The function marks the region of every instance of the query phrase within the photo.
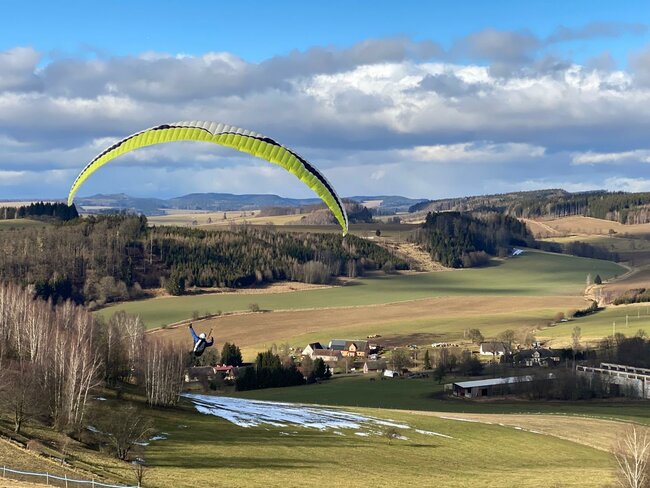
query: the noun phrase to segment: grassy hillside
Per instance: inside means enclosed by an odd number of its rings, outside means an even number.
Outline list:
[[[324,405],[460,413],[485,414],[556,414],[573,415],[611,419],[621,419],[650,424],[650,412],[647,402],[608,401],[558,402],[543,401],[537,402],[527,402],[508,400],[474,401],[452,398],[441,395],[444,386],[429,378],[421,379],[390,379],[379,381],[369,381],[374,375],[364,375],[355,377],[341,377],[317,384],[298,387],[279,388],[232,393],[237,397],[261,400],[307,403],[315,403]],[[447,377],[443,383],[453,382],[454,378]]]
[[[569,343],[574,326],[580,326],[583,340],[592,343],[606,336],[611,336],[614,332],[623,334],[629,337],[634,336],[640,328],[650,334],[650,303],[615,306],[611,306],[602,311],[592,315],[560,324],[540,332],[540,338],[553,338],[556,343]]]
[[[412,429],[400,431],[408,440],[394,440],[391,445],[381,436],[360,437],[347,430],[342,437],[329,431],[291,427],[264,426],[253,428],[242,428],[211,416],[165,412],[158,412],[157,427],[169,433],[169,440],[152,443],[147,449],[147,459],[152,468],[147,477],[147,485],[184,487],[205,486],[293,486],[311,480],[327,480],[327,486],[348,486],[353,479],[358,486],[395,486],[396,480],[407,486],[469,487],[473,486],[498,487],[511,485],[537,487],[541,478],[547,486],[605,486],[613,481],[613,462],[607,453],[550,436],[539,435],[507,427],[455,421],[412,414],[363,409],[362,413],[405,423],[414,428],[441,433],[454,439],[444,438],[416,433]]]
[[[626,270],[616,263],[530,251],[521,256],[490,267],[457,271],[372,277],[356,280],[343,287],[265,295],[223,294],[159,298],[121,304],[101,310],[97,313],[106,317],[119,310],[141,316],[148,328],[176,322],[191,317],[194,310],[202,314],[206,312],[246,310],[251,302],[257,303],[262,309],[275,310],[289,310],[372,305],[442,296],[495,295],[518,296],[576,296],[582,293],[587,274],[600,274],[604,279],[621,274]]]
[[[575,297],[452,296],[380,305],[329,309],[325,312],[321,309],[284,311],[250,314],[235,314],[194,322],[197,330],[213,333],[219,343],[234,342],[240,346],[245,357],[253,359],[258,352],[266,350],[274,344],[286,344],[295,347],[303,347],[310,342],[326,342],[335,337],[361,338],[375,334],[381,334],[381,343],[387,346],[411,344],[426,345],[439,341],[463,340],[463,330],[470,328],[479,328],[486,337],[493,337],[505,329],[522,330],[538,329],[547,325],[558,311],[583,308],[586,303],[583,298]],[[153,333],[169,340],[183,342],[189,339],[185,326],[159,329]]]

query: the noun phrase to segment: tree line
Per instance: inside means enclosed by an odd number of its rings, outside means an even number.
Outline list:
[[[354,236],[343,237],[333,234],[290,233],[245,227],[211,231],[176,227],[148,228],[145,216],[120,215],[92,216],[53,226],[8,230],[0,233],[0,275],[10,281],[31,286],[35,295],[56,302],[70,299],[79,304],[97,306],[141,296],[144,289],[161,287],[169,278],[179,286],[172,287],[175,293],[182,293],[186,286],[209,287],[243,287],[261,283],[283,280],[324,283],[336,276],[359,276],[366,270],[381,269],[388,261],[397,269],[408,269],[408,264],[380,246]]]
[[[415,235],[413,240],[426,250],[434,260],[453,268],[464,268],[480,266],[488,263],[491,256],[505,257],[516,246],[535,248],[551,252],[567,254],[590,258],[618,261],[619,255],[603,247],[577,241],[564,244],[535,240],[525,224],[516,218],[494,212],[477,214],[454,212],[433,213],[429,212],[422,227]]]
[[[490,256],[507,256],[513,246],[533,246],[535,241],[525,224],[514,218],[494,213],[478,216],[457,212],[449,212],[433,213],[429,212],[424,224],[414,237],[415,241],[431,254],[432,258],[446,266],[454,268],[469,267],[486,264]]]
[[[518,218],[532,218],[549,217],[556,218],[579,215],[615,221],[625,224],[640,224],[650,222],[650,192],[631,193],[623,192],[592,191],[586,192],[570,193],[563,190],[553,189],[535,191],[456,198],[418,203],[410,208],[410,213],[425,210],[434,212],[449,211],[472,212],[495,212]]]
[[[64,203],[54,203],[36,202],[26,206],[16,207],[2,207],[0,210],[0,218],[5,220],[10,219],[14,219],[30,217],[47,217],[62,221],[68,221],[80,217],[74,203],[71,207]]]
[[[63,431],[81,431],[88,414],[90,398],[94,389],[100,385],[115,386],[124,383],[136,385],[144,391],[148,404],[152,406],[171,406],[176,404],[182,384],[183,372],[187,364],[186,352],[179,348],[144,336],[144,327],[139,318],[120,312],[107,321],[96,320],[86,309],[68,301],[57,305],[34,297],[31,292],[18,285],[0,284],[0,413],[8,414],[13,420],[14,430],[19,433],[26,419],[38,419]]]

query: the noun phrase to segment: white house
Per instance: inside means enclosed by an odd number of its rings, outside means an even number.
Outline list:
[[[480,344],[480,355],[488,355],[496,357],[502,356],[508,353],[509,349],[505,343],[499,342],[484,342]]]

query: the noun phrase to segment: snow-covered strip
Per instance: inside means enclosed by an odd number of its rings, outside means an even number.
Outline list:
[[[433,436],[437,436],[450,439],[453,439],[453,437],[443,434],[435,432],[418,429],[415,429],[415,432],[420,433],[418,434]]]
[[[454,417],[440,416],[439,418],[448,420],[452,420],[464,422],[475,423],[480,423],[485,424],[492,425],[492,422],[486,422],[478,420],[462,418]]]
[[[321,430],[339,429],[351,429],[367,431],[372,427],[382,426],[409,429],[408,425],[336,409],[327,408],[288,403],[263,401],[192,394],[183,395],[191,400],[199,412],[220,417],[242,427],[255,427],[263,424],[281,427],[294,425]]]

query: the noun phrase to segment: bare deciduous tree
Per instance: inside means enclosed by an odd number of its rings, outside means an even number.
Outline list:
[[[152,406],[171,406],[176,405],[183,383],[183,375],[186,364],[186,352],[177,345],[166,343],[153,339],[145,341],[143,373],[148,403]]]
[[[650,430],[639,426],[631,426],[612,451],[618,466],[619,483],[622,487],[629,488],[647,488],[650,484]]]
[[[0,407],[9,412],[12,418],[14,433],[20,433],[23,423],[27,420],[43,412],[45,409],[42,399],[42,395],[38,381],[38,373],[33,364],[25,361],[15,361],[8,364],[2,375],[3,380],[0,386]]]
[[[136,408],[130,405],[124,405],[116,409],[112,409],[98,413],[94,420],[95,426],[99,431],[99,435],[102,439],[111,449],[117,459],[126,460],[133,449],[140,444],[147,440],[153,431],[151,419],[140,414]]]

